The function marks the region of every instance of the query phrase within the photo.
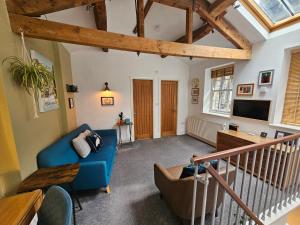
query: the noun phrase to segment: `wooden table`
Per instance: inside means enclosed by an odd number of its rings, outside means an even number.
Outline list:
[[[80,164],[78,163],[76,164],[71,164],[60,166],[55,167],[43,168],[37,170],[24,180],[21,183],[18,188],[18,193],[26,192],[38,189],[42,189],[44,190],[54,185],[61,185],[65,184],[69,185],[71,191],[71,195],[73,203],[73,216],[74,224],[76,224],[75,207],[74,201],[75,199],[81,211],[82,207],[76,192],[73,188],[72,183],[78,173],[80,168]]]
[[[257,135],[251,135],[244,132],[238,131],[226,130],[228,131],[218,131],[217,136],[217,151],[222,151],[253,144],[262,144],[274,140],[270,138],[264,138]],[[280,170],[284,169],[284,175],[283,173],[284,180],[281,188],[285,189],[289,186],[288,181],[288,177],[291,172],[291,166],[289,162],[291,158],[291,153],[294,153],[294,149],[291,149],[292,146],[289,145],[289,143],[283,144],[283,153],[281,158],[279,161],[280,149],[280,145],[273,146],[271,149],[268,169],[266,166],[266,162],[262,164],[262,171],[260,179],[263,179],[265,171],[270,171],[272,162],[273,156],[275,157],[275,161],[274,168],[277,169],[278,165],[281,167]],[[252,151],[249,155],[248,160],[247,172],[251,174],[251,169],[253,162],[254,155]],[[259,173],[259,167],[258,167],[260,159],[260,154],[258,151],[256,158],[254,172],[254,174],[256,177]],[[244,170],[245,164],[245,153],[240,158],[240,162],[239,167]],[[263,156],[263,162],[267,161],[268,150],[265,150]],[[236,156],[231,158],[231,164],[236,165],[237,158]],[[274,171],[271,183],[274,184],[275,182],[275,178],[276,174]],[[284,161],[284,155],[287,150],[287,154],[285,166],[283,169]],[[279,180],[278,178],[276,186],[278,186]],[[267,181],[269,182],[269,177],[267,177]]]
[[[80,167],[79,163],[75,164],[71,164],[60,166],[55,167],[43,168],[37,170],[24,180],[21,183],[18,188],[18,193],[26,192],[38,189],[44,189],[54,185],[71,184],[75,178],[79,171]]]
[[[132,143],[132,128],[133,124],[132,122],[128,123],[119,123],[119,121],[116,125],[118,126],[119,130],[119,144],[121,147],[123,143],[122,138],[122,133],[121,129],[122,130],[121,128],[125,126],[128,126],[130,138],[129,143]]]
[[[11,197],[4,198],[0,200],[0,224],[7,225],[29,225],[34,216],[37,212],[41,205],[43,200],[43,195],[41,190],[36,190],[34,191],[16,195]]]

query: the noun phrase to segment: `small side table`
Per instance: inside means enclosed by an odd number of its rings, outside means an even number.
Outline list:
[[[76,192],[73,187],[73,182],[78,173],[80,168],[80,163],[75,164],[71,164],[60,166],[55,167],[43,168],[37,170],[24,180],[21,183],[18,188],[18,193],[27,192],[32,191],[38,189],[42,189],[44,190],[48,188],[53,185],[61,185],[66,184],[70,186],[72,199],[73,203],[73,221],[76,225],[75,206],[74,201],[75,199],[80,210],[82,210],[82,207]]]
[[[123,146],[121,145],[123,145],[122,134],[122,127],[128,126],[129,132],[129,136],[130,134],[129,139],[130,137],[129,143],[132,143],[132,129],[133,123],[131,122],[129,123],[122,123],[124,124],[119,123],[115,124],[118,126],[119,132],[119,145]]]

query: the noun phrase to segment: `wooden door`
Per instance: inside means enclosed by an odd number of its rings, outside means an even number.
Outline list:
[[[169,136],[176,135],[177,131],[177,109],[178,87],[178,81],[162,81],[161,84],[161,136]]]
[[[135,139],[146,139],[153,138],[153,81],[151,80],[138,80],[134,79],[133,82],[133,95],[134,107]]]

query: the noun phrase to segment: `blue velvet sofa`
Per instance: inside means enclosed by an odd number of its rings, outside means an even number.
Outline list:
[[[57,166],[67,164],[76,163],[80,163],[80,170],[77,176],[74,181],[73,186],[74,190],[86,190],[93,189],[106,188],[109,193],[109,184],[116,153],[117,141],[117,135],[116,130],[112,129],[108,130],[95,130],[103,139],[103,145],[99,152],[91,152],[86,158],[82,158],[78,155],[73,147],[72,142],[73,139],[86,130],[92,130],[87,124],[84,124],[79,127],[63,137],[51,145],[47,147],[37,154],[37,163],[39,168],[44,168]]]

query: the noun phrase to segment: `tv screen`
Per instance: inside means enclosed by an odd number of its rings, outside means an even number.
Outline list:
[[[233,115],[236,116],[248,118],[261,120],[268,121],[269,117],[269,110],[271,101],[259,100],[236,100],[238,99],[234,100],[233,111]]]

